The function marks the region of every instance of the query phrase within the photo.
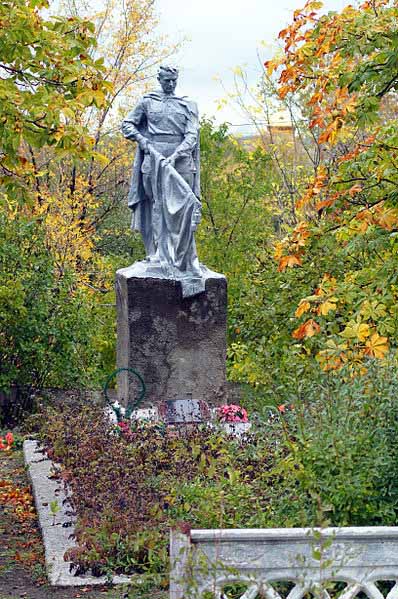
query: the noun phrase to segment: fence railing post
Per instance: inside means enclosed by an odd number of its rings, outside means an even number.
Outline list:
[[[186,599],[186,594],[188,583],[187,578],[189,557],[191,545],[190,534],[188,533],[184,533],[179,530],[172,529],[170,532],[170,599]]]

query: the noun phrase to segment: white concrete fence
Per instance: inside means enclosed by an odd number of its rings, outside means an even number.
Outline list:
[[[170,580],[170,599],[198,599],[204,597],[225,598],[223,590],[228,584],[245,583],[240,599],[254,599],[261,597],[268,599],[283,599],[278,592],[281,583],[289,583],[287,599],[301,599],[310,592],[315,598],[326,599],[337,596],[341,599],[352,599],[361,593],[372,599],[398,599],[398,527],[354,527],[350,528],[304,529],[254,529],[192,530],[187,534],[171,531],[170,550],[171,569]]]

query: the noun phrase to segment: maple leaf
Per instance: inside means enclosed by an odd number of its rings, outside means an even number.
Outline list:
[[[376,331],[366,342],[364,352],[368,355],[375,358],[383,359],[388,351],[389,347],[388,341],[387,337],[380,336]]]
[[[278,271],[280,272],[284,271],[287,267],[301,266],[302,265],[302,261],[299,255],[288,255],[282,257],[279,262]]]
[[[320,332],[320,327],[318,323],[313,319],[309,319],[292,332],[292,337],[296,339],[302,339],[306,337],[311,337]]]

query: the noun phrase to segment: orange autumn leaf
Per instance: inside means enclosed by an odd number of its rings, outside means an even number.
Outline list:
[[[324,208],[329,207],[335,202],[331,199],[327,199],[319,202],[315,205],[315,209],[318,211],[322,210]]]
[[[398,222],[398,212],[396,208],[391,208],[386,210],[381,208],[377,217],[377,224],[381,227],[387,230],[391,230],[397,226]]]
[[[293,237],[297,239],[299,237],[303,238],[307,238],[310,236],[310,232],[308,230],[308,223],[301,221],[295,228],[293,232]]]
[[[279,262],[278,271],[281,272],[285,270],[285,269],[289,267],[300,266],[302,265],[302,261],[299,255],[288,255],[282,257]]]
[[[264,63],[267,73],[268,76],[271,76],[274,71],[276,70],[280,63],[280,60],[276,58],[269,60]]]
[[[309,311],[311,306],[309,302],[305,300],[301,300],[300,303],[295,312],[295,316],[299,318],[300,317],[305,313]]]
[[[290,87],[292,86],[286,85],[279,88],[278,93],[279,97],[282,99],[284,99],[289,92],[294,88]]]
[[[291,336],[296,339],[302,339],[306,337],[311,337],[320,332],[320,327],[316,321],[311,318],[294,330]]]
[[[336,138],[338,129],[340,128],[342,123],[341,119],[336,119],[331,122],[318,138],[318,144],[329,143],[333,143]]]
[[[369,209],[365,209],[363,210],[362,210],[355,216],[356,220],[363,221],[367,223],[368,224],[374,224],[374,217],[372,213]]]
[[[323,128],[326,126],[326,122],[324,118],[321,116],[319,116],[315,118],[311,120],[311,121],[309,124],[309,128],[311,129],[318,125],[319,128]]]
[[[323,371],[327,372],[330,371],[337,370],[343,366],[344,362],[343,358],[344,354],[340,356],[332,355],[327,352],[323,350],[317,354],[316,358],[320,365]]]
[[[387,337],[380,336],[376,331],[365,343],[365,348],[364,353],[374,358],[383,359],[388,351],[389,347],[388,341]]]
[[[310,99],[307,103],[309,106],[313,106],[322,101],[323,97],[323,95],[322,93],[318,91],[312,95]],[[314,113],[315,115],[315,110]]]
[[[362,191],[362,186],[359,184],[355,184],[349,189],[349,193],[352,197],[356,194]]]
[[[284,39],[287,35],[289,33],[289,29],[287,28],[282,30],[281,30],[278,35],[279,40],[280,39]]]

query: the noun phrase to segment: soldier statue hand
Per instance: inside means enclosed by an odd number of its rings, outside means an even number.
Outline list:
[[[173,154],[164,160],[164,166],[170,165],[174,167],[177,156],[173,153]]]
[[[141,150],[146,154],[150,153],[150,147],[148,139],[144,138],[139,142],[139,143]]]

